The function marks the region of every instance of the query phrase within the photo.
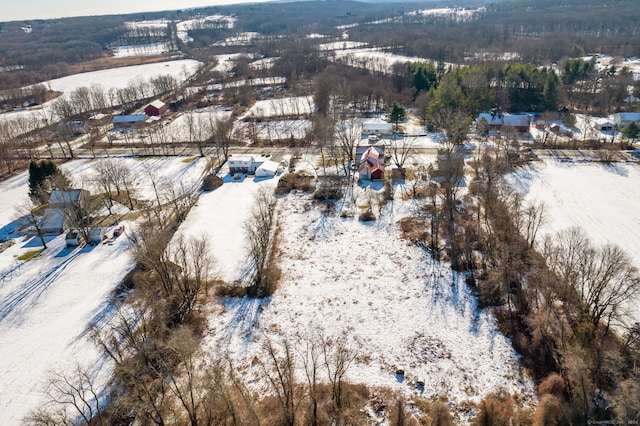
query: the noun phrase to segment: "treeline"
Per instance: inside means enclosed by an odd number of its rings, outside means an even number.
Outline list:
[[[396,53],[456,63],[483,62],[489,60],[503,62],[513,60],[503,55],[507,51],[516,60],[538,64],[549,64],[571,56],[573,44],[579,44],[588,52],[600,52],[620,57],[640,56],[640,35],[637,30],[637,4],[632,1],[620,0],[604,4],[600,2],[580,2],[573,0],[567,0],[562,2],[500,2],[490,5],[485,12],[477,12],[473,18],[468,20],[459,19],[454,15],[432,17],[425,23],[426,17],[401,15],[396,11],[398,19],[389,23],[367,25],[363,22],[358,26],[349,29],[352,39],[370,43],[377,46],[392,46]],[[486,53],[494,54],[493,60],[482,56]]]

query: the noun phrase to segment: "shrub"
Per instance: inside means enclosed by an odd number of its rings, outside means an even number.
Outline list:
[[[202,190],[205,191],[211,191],[216,189],[223,185],[223,180],[215,174],[211,174],[204,177],[202,185]]]
[[[314,199],[327,201],[330,200],[338,200],[343,196],[342,191],[341,178],[337,176],[327,176],[318,182],[318,187],[313,196]]]
[[[302,171],[300,172],[290,173],[282,176],[278,182],[275,193],[278,195],[283,195],[288,193],[294,190],[301,190],[305,192],[310,192],[314,190],[313,182],[313,177]]]
[[[361,213],[358,218],[361,221],[374,221],[376,218],[371,209],[367,209],[367,210]]]
[[[496,426],[511,426],[514,413],[514,406],[512,398],[508,394],[501,392],[497,392],[488,395],[480,404],[479,408],[479,412],[472,424],[479,426],[489,425]]]

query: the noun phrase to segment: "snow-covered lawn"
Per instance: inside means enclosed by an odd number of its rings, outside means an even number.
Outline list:
[[[28,251],[41,248],[36,237],[25,241],[21,240],[0,255],[0,407],[0,425],[17,425],[24,416],[43,402],[46,382],[52,373],[71,374],[77,364],[98,369],[105,368],[95,386],[100,389],[110,375],[110,366],[87,339],[87,326],[93,322],[101,323],[110,317],[111,308],[108,302],[110,294],[133,266],[133,261],[127,250],[128,241],[126,237],[119,238],[111,245],[66,249],[64,234],[49,240],[47,249],[38,257],[28,261],[19,261],[16,257]]]
[[[283,275],[280,287],[272,297],[262,301],[247,299],[221,299],[209,308],[209,330],[204,345],[208,354],[227,349],[239,365],[239,369],[258,392],[268,391],[263,372],[251,360],[260,356],[262,336],[293,339],[319,328],[329,336],[348,331],[351,348],[359,353],[358,361],[347,375],[354,382],[391,387],[407,394],[415,392],[415,381],[425,380],[424,396],[428,398],[442,397],[457,403],[469,400],[478,401],[489,392],[502,388],[528,399],[534,394],[533,383],[524,376],[510,342],[498,332],[493,318],[486,312],[477,308],[476,300],[462,279],[445,266],[434,262],[427,253],[400,238],[396,222],[410,211],[412,203],[396,199],[375,223],[362,223],[357,220],[322,215],[311,203],[308,195],[291,194],[279,200],[281,252],[279,258]],[[259,186],[272,184],[273,180],[258,182],[247,179],[240,182],[228,182],[211,193],[203,194],[179,231],[192,236],[209,235],[213,254],[218,258],[224,280],[233,281],[240,278],[245,255],[242,224],[253,201],[253,195]],[[395,378],[395,367],[405,366],[406,376],[402,383]]]
[[[73,249],[66,248],[65,235],[47,237],[48,248],[37,257],[27,261],[18,260],[18,256],[41,248],[39,239],[18,237],[12,234],[15,244],[0,254],[0,408],[0,425],[17,425],[26,414],[43,402],[46,381],[53,372],[72,373],[77,363],[98,370],[97,387],[101,388],[110,375],[110,364],[104,360],[87,338],[87,326],[92,322],[102,323],[108,321],[112,312],[109,303],[110,295],[133,265],[133,260],[127,249],[129,244],[126,234],[109,244]],[[190,192],[195,189],[206,165],[205,159],[163,158],[122,158],[136,179],[137,197],[150,200],[156,199],[151,181],[154,177],[161,193],[170,183],[183,184]],[[28,191],[28,172],[23,172],[15,177],[0,183],[0,191],[3,195],[0,207],[0,229],[8,231],[15,216],[14,207],[26,199]],[[76,183],[86,185],[92,179],[94,164],[104,159],[90,160],[73,160],[60,167]],[[133,225],[126,223],[126,231]]]
[[[236,182],[231,175],[226,175],[224,184],[214,191],[201,194],[196,205],[192,209],[179,231],[186,237],[195,237],[205,236],[209,238],[211,254],[215,257],[222,280],[232,282],[240,280],[245,259],[246,251],[243,225],[249,213],[255,195],[259,188],[263,186],[273,187],[277,182],[277,178],[267,179],[256,179],[246,176]]]
[[[616,244],[625,250],[632,258],[636,267],[640,268],[640,197],[638,197],[638,182],[640,182],[640,165],[633,163],[615,163],[608,165],[600,163],[580,163],[564,162],[548,159],[541,163],[525,167],[508,177],[508,182],[525,195],[527,200],[544,202],[546,206],[547,218],[539,237],[543,239],[543,234],[552,233],[574,226],[582,228],[596,245]],[[640,304],[635,303],[635,318],[640,321]]]

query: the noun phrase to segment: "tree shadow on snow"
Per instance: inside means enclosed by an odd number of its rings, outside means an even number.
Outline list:
[[[602,166],[605,171],[618,175],[622,177],[628,177],[629,175],[628,171],[626,170],[618,164],[614,163],[603,163]]]
[[[240,299],[228,299],[225,304],[227,309],[234,312],[232,317],[228,324],[224,327],[223,332],[226,341],[229,342],[235,337],[243,340],[243,348],[246,349],[251,341],[252,332],[258,321],[264,307],[270,303],[271,299],[270,297],[258,299],[246,296]]]
[[[42,243],[39,237],[38,236],[34,236],[30,238],[20,247],[23,248],[38,248],[42,247]],[[43,236],[44,239],[46,244],[48,244],[56,238],[58,237],[57,235],[49,234]]]
[[[81,253],[87,253],[93,250],[97,246],[89,245],[83,245],[85,246],[66,247],[62,248],[55,256],[57,258],[66,257],[70,255],[76,256]]]

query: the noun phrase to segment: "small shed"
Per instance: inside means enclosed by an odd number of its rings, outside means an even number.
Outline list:
[[[166,104],[160,100],[154,100],[154,101],[150,103],[145,107],[144,111],[146,115],[151,116],[160,116],[166,112],[167,108],[167,104]]]
[[[278,163],[273,161],[267,160],[262,163],[255,171],[255,177],[273,177],[277,174],[282,171],[282,166]]]
[[[67,233],[65,238],[66,242],[66,246],[67,248],[80,246],[80,245],[84,243],[84,239],[82,235],[79,231],[75,230],[72,230]]]
[[[106,232],[104,228],[93,228],[89,230],[89,244],[94,245],[102,243],[105,237]]]

